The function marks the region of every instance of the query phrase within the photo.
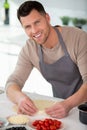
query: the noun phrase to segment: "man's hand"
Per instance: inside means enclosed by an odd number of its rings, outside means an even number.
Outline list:
[[[31,116],[35,114],[38,110],[36,106],[34,104],[32,100],[28,97],[23,97],[25,98],[21,99],[18,105],[18,113],[26,114]]]
[[[63,102],[58,102],[51,107],[45,109],[45,112],[49,115],[54,118],[63,118],[67,116],[70,110],[70,109],[69,105],[68,107],[66,101],[61,101]]]

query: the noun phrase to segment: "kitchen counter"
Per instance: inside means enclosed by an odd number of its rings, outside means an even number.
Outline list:
[[[79,112],[77,108],[73,108],[75,109],[72,109],[68,116],[65,118],[61,119],[62,123],[63,121],[64,126],[64,130],[87,130],[87,125],[82,124],[79,120]],[[6,118],[7,117],[11,115],[15,114],[17,113],[13,111],[13,106],[14,104],[10,101],[9,100],[6,96],[6,94],[4,93],[2,94],[0,94],[0,117]],[[33,99],[42,99],[51,100],[60,101],[63,99],[56,98],[45,96],[40,95],[35,93],[26,93],[27,95]],[[40,118],[41,120],[41,116],[43,118],[47,118],[47,117],[46,115],[42,116],[44,115],[39,115],[37,116],[30,117],[28,118],[38,119]]]

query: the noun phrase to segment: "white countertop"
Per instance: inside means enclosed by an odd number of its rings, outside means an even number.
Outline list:
[[[82,124],[79,120],[79,112],[77,108],[74,108],[74,110],[73,108],[69,114],[70,115],[65,118],[61,119],[62,123],[63,122],[65,129],[63,130],[87,130],[87,125]],[[10,101],[9,100],[6,96],[5,93],[1,93],[3,94],[0,94],[0,117],[6,118],[7,117],[11,115],[15,114],[17,113],[13,111],[13,106],[14,104]],[[43,99],[56,100],[60,101],[63,99],[55,98],[54,98],[46,96],[39,95],[35,93],[27,93],[27,95],[28,95],[32,98],[39,99]],[[41,115],[40,115],[36,117],[29,117],[32,118],[36,118],[36,119],[40,117],[41,119]],[[47,117],[45,114],[44,117]]]

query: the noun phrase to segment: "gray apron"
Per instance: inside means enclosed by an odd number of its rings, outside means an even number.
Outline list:
[[[64,51],[65,55],[54,63],[52,64],[48,64],[44,62],[43,57],[42,47],[39,44],[38,47],[39,61],[40,59],[39,63],[42,75],[43,75],[46,80],[50,83],[51,83],[53,92],[53,96],[56,97],[62,98],[64,99],[70,96],[74,93],[80,88],[82,83],[83,83],[82,78],[79,71],[78,67],[76,65],[72,60],[69,55],[64,42],[62,37],[60,33],[56,27],[54,27],[55,31],[56,31],[61,45]]]

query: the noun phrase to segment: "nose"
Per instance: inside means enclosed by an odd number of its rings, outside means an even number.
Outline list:
[[[37,27],[33,25],[32,28],[32,33],[36,33],[37,31]]]

